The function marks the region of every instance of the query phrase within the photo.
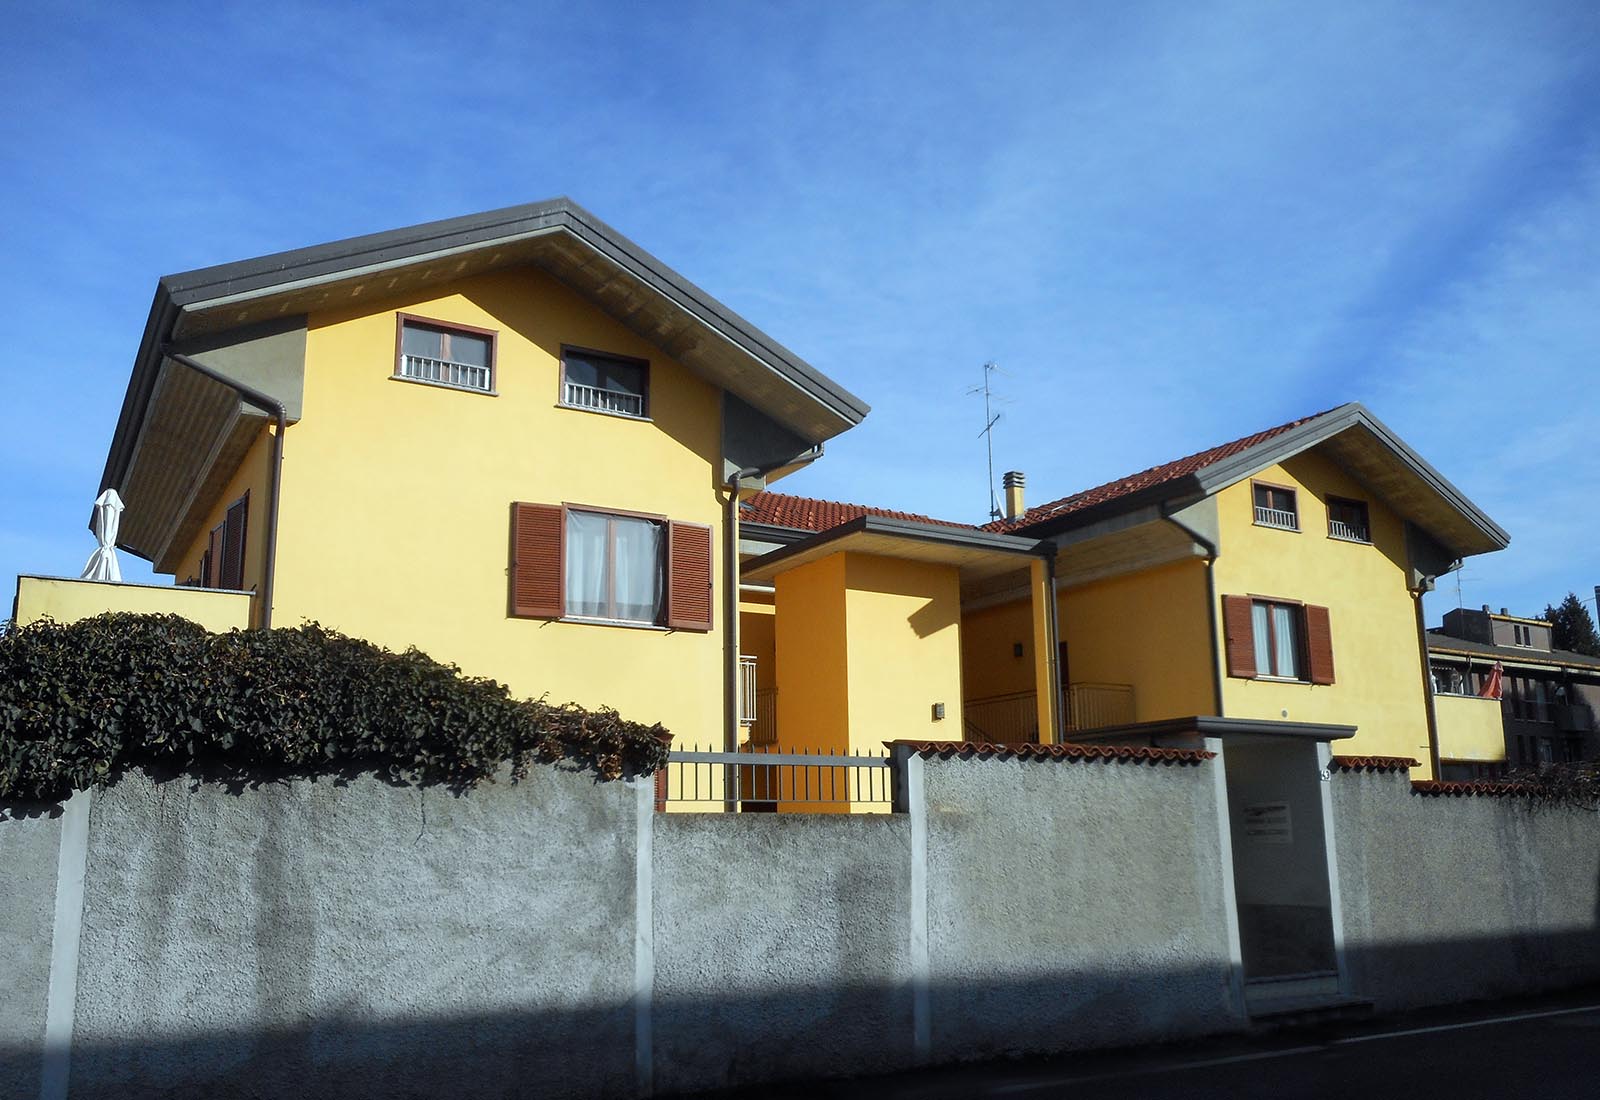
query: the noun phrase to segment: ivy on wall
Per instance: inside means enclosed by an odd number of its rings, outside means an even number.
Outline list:
[[[622,719],[615,711],[513,698],[505,686],[435,661],[416,649],[396,653],[315,625],[214,635],[181,617],[112,613],[66,625],[44,620],[0,633],[0,799],[58,801],[78,789],[112,781],[126,768],[146,765],[211,775],[318,774],[371,770],[397,782],[465,790],[488,779],[506,763],[518,779],[535,763],[566,761],[592,769],[605,779],[653,772],[665,764],[667,731]]]

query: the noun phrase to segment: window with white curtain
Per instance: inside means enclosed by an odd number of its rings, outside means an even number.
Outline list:
[[[565,535],[565,613],[569,616],[626,622],[658,623],[664,606],[663,524],[650,519],[572,509],[568,511]]]
[[[1257,675],[1296,679],[1304,679],[1303,638],[1304,633],[1302,608],[1297,605],[1258,600],[1252,604],[1252,627]]]

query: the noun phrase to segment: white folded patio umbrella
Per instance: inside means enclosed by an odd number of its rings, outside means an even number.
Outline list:
[[[99,543],[89,560],[81,576],[90,580],[121,582],[120,568],[115,550],[115,545],[121,514],[125,506],[118,493],[112,489],[107,489],[95,500],[91,528]]]

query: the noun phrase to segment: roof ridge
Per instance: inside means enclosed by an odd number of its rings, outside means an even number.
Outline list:
[[[1156,486],[1197,471],[1223,459],[1343,408],[1347,402],[1333,407],[1194,452],[1029,508],[1019,518],[995,520],[982,529],[1005,532],[1032,525],[1078,509],[1120,498],[1136,490]]]

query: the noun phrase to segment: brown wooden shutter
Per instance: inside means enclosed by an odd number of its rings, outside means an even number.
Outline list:
[[[219,588],[241,590],[244,584],[244,558],[248,511],[248,494],[228,507],[222,530],[221,547],[221,563],[219,571]]]
[[[561,618],[564,609],[563,588],[564,541],[563,508],[558,505],[514,503],[512,509],[509,613],[515,617],[544,618]]]
[[[1326,607],[1307,605],[1305,609],[1309,678],[1313,684],[1333,684],[1335,680],[1329,611]]]
[[[709,526],[671,521],[668,525],[668,597],[667,626],[673,629],[707,631],[712,629],[712,530]]]
[[[207,549],[203,559],[204,583],[207,588],[223,588],[222,579],[223,551],[225,523],[219,525],[210,532]]]
[[[1232,677],[1252,678],[1257,674],[1252,619],[1252,600],[1247,596],[1224,595],[1222,599],[1226,657],[1228,673]]]

